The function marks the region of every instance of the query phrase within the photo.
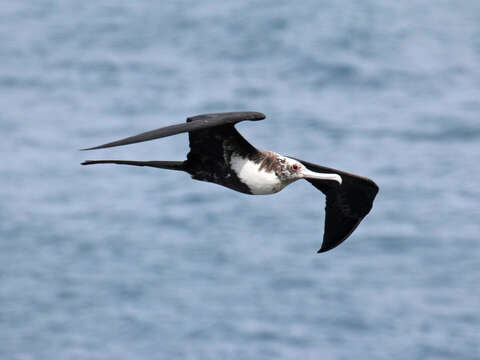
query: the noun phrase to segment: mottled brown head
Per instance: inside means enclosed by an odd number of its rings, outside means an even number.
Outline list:
[[[340,176],[336,174],[318,173],[308,170],[302,163],[294,159],[286,157],[274,152],[263,150],[265,151],[261,151],[261,158],[256,160],[260,164],[259,171],[273,172],[279,178],[282,183],[287,184],[302,178],[317,179],[330,180],[337,181],[340,185],[342,181]]]

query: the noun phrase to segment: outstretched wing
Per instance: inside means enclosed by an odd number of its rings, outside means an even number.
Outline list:
[[[166,137],[177,134],[187,132],[191,133],[197,131],[225,125],[232,125],[245,120],[256,121],[264,119],[265,115],[261,113],[245,111],[246,112],[235,112],[217,113],[205,114],[187,118],[188,122],[169,126],[145,132],[140,134],[97,146],[83,149],[81,150],[90,150],[106,148],[136,143]]]
[[[306,166],[309,170],[322,173],[334,173],[339,174],[342,178],[342,185],[333,182],[311,179],[307,179],[312,185],[321,191],[326,195],[325,220],[325,226],[322,246],[318,252],[325,252],[341,244],[356,228],[362,220],[370,211],[379,189],[377,185],[372,180],[352,174],[334,169],[321,166],[298,159],[296,159]]]

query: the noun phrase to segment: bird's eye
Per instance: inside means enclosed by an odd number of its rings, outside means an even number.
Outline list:
[[[299,166],[296,164],[294,164],[290,167],[295,171],[299,170]]]

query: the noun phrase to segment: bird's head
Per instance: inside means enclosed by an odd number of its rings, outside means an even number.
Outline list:
[[[286,157],[282,167],[282,176],[288,181],[294,181],[300,179],[312,179],[332,181],[336,181],[339,185],[342,184],[342,179],[340,175],[333,173],[325,173],[315,172],[310,170],[303,164],[297,160]]]

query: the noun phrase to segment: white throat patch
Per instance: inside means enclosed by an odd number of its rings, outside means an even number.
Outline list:
[[[230,163],[231,167],[235,172],[240,180],[249,187],[251,193],[256,195],[271,194],[275,193],[283,189],[286,185],[281,182],[274,172],[268,172],[263,169],[259,171],[260,165],[248,159],[235,154],[233,154]]]

